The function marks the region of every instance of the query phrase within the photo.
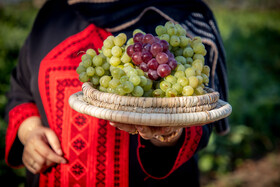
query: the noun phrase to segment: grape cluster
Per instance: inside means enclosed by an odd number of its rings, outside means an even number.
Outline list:
[[[175,69],[177,65],[177,63],[170,51],[168,50],[169,46],[168,42],[164,40],[161,40],[157,37],[155,37],[151,34],[144,34],[141,32],[137,32],[133,37],[133,44],[129,45],[126,50],[128,56],[132,58],[133,63],[145,72],[147,72],[148,77],[152,80],[157,80],[166,76],[170,75],[171,71]]]

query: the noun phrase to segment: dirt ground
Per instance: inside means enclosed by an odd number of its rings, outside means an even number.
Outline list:
[[[224,176],[217,177],[216,179],[210,179],[202,175],[201,184],[202,187],[280,187],[280,152],[276,153],[272,153],[261,159],[257,161],[249,160],[245,161],[241,166],[231,173]]]

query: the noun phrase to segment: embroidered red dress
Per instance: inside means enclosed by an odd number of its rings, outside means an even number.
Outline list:
[[[212,125],[200,127],[185,128],[184,133],[175,147],[159,148],[135,135],[130,135],[109,125],[107,121],[81,114],[70,108],[68,101],[70,95],[81,90],[81,83],[75,70],[80,62],[79,51],[84,51],[89,48],[97,49],[101,48],[104,39],[112,33],[102,28],[94,21],[89,21],[88,17],[78,14],[81,8],[80,6],[71,5],[63,1],[49,1],[40,11],[30,34],[21,50],[19,62],[12,74],[11,83],[11,90],[8,95],[9,101],[7,107],[9,122],[6,137],[6,160],[9,165],[16,167],[23,165],[21,159],[23,147],[17,137],[17,131],[21,123],[30,116],[40,116],[44,125],[54,130],[60,140],[64,155],[69,163],[54,166],[49,173],[41,174],[36,176],[27,171],[28,185],[33,186],[106,186],[119,186],[123,187],[130,186],[172,186],[176,184],[195,186],[199,186],[196,152],[207,144]],[[202,37],[205,41],[212,54],[207,56],[210,65],[220,68],[224,65],[217,60],[222,58],[213,49],[220,50],[217,46],[218,38],[210,39],[208,35]],[[111,30],[114,34],[120,32],[130,33],[136,27],[141,26],[141,21],[136,25],[118,29],[117,25]],[[155,20],[164,20],[166,14],[162,15],[161,9],[153,12]],[[144,16],[142,21],[154,25]],[[211,78],[219,78],[219,73]],[[221,85],[216,84],[220,90]],[[217,62],[212,61],[216,57]],[[215,33],[210,35],[216,37]],[[199,33],[192,32],[199,36]]]

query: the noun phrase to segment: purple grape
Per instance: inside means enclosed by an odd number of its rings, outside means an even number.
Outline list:
[[[169,65],[165,64],[160,64],[157,69],[157,74],[161,77],[163,78],[167,76],[171,73],[171,69]]]
[[[166,54],[167,54],[169,58],[174,58],[174,54],[172,53],[168,50],[167,49]]]
[[[141,69],[145,72],[147,72],[149,69],[146,63],[142,62],[139,67],[141,68],[139,69]]]
[[[147,63],[147,62],[153,58],[152,54],[149,52],[143,52],[142,50],[142,58],[143,62]]]
[[[154,36],[151,34],[147,34],[143,37],[143,41],[141,42],[146,43],[153,44],[155,40]]]
[[[136,33],[133,37],[133,39],[134,43],[139,42],[141,42],[141,44],[144,36],[144,34],[140,33]]]
[[[165,40],[160,40],[160,42],[163,47],[163,52],[166,52],[167,51],[169,47],[169,43]]]
[[[158,42],[159,44],[160,40],[157,36],[153,37],[155,38],[155,42]]]
[[[157,70],[157,69],[159,65],[155,58],[152,58],[147,64],[148,68],[153,70]]]
[[[174,58],[170,58],[168,64],[173,71],[177,66],[177,62]]]
[[[157,80],[159,78],[158,74],[156,70],[149,69],[148,73],[148,77],[152,80]]]
[[[135,52],[132,54],[132,58],[131,56],[133,63],[134,61],[134,64],[138,65],[142,63],[142,57],[141,59],[142,53],[140,52]]]
[[[163,52],[161,52],[157,54],[156,59],[159,64],[166,64],[168,62],[169,58],[167,54]]]
[[[142,50],[142,44],[139,42],[138,42],[134,44],[133,47],[134,52],[141,52]]]
[[[152,44],[151,47],[150,51],[154,57],[159,53],[163,51],[163,47],[160,43],[156,43],[156,42]]]
[[[134,52],[133,47],[133,45],[129,45],[131,46],[128,46],[127,51],[128,56],[130,56],[131,57]]]
[[[142,52],[147,51],[149,52],[151,47],[151,44],[150,44],[146,43],[148,44],[143,44]]]

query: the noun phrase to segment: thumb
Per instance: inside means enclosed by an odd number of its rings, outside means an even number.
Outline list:
[[[48,129],[45,133],[47,140],[52,149],[59,155],[61,156],[63,154],[62,151],[59,139],[58,138],[54,131],[50,129]]]

